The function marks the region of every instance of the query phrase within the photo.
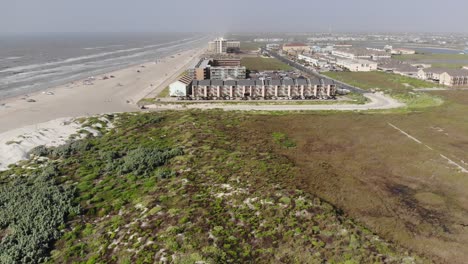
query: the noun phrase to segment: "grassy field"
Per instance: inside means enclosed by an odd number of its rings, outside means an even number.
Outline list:
[[[156,97],[158,98],[162,98],[169,97],[170,89],[170,87],[168,86],[162,90]]]
[[[436,84],[424,81],[414,78],[407,77],[399,75],[381,72],[327,72],[323,74],[332,78],[366,90],[379,90],[389,94],[407,104],[409,109],[415,109],[433,106],[437,106],[443,103],[441,99],[426,93],[417,93],[412,91],[413,88],[429,88],[436,87]]]
[[[433,68],[444,68],[455,69],[459,69],[463,67],[468,65],[468,63],[437,63],[433,63],[431,64]]]
[[[424,263],[428,261],[394,244],[387,242],[311,192],[305,192],[291,184],[300,173],[291,160],[272,150],[285,151],[299,149],[296,139],[280,130],[270,132],[265,138],[262,131],[248,129],[248,125],[262,116],[220,111],[177,112],[108,115],[109,119],[114,120],[115,127],[109,131],[102,129],[103,136],[85,138],[57,148],[37,148],[32,152],[43,159],[24,163],[0,174],[0,186],[5,189],[18,188],[21,193],[0,192],[0,236],[2,240],[0,258],[5,263],[20,262],[25,252],[38,252],[30,255],[30,262],[66,263],[197,263],[382,263]],[[25,225],[21,223],[36,223],[38,216],[48,215],[49,211],[44,211],[44,204],[53,198],[62,201],[54,214],[62,219],[55,224]],[[46,230],[56,236],[39,236],[27,243],[16,245],[15,241],[27,241],[29,232],[42,234]],[[17,185],[19,177],[24,177],[30,184]],[[43,188],[49,184],[55,194],[47,196],[49,190]],[[40,174],[48,184],[37,180]],[[17,232],[18,228],[29,228],[24,232]],[[100,121],[92,118],[91,123]],[[2,243],[9,239],[11,244]]]
[[[266,44],[254,42],[241,42],[241,50],[246,51],[254,51],[260,49],[260,47],[264,46]]]
[[[290,70],[294,69],[290,66],[274,58],[251,57],[246,57],[241,59],[241,65],[247,67],[247,69],[255,71],[276,70]]]
[[[468,118],[466,114],[468,110],[468,91],[442,91],[432,93],[444,99],[445,103],[441,106],[433,108],[426,108],[414,113],[360,114],[351,113],[327,114],[319,113],[257,117],[247,125],[246,131],[262,131],[263,137],[267,137],[273,133],[280,133],[288,136],[288,140],[295,142],[296,148],[277,148],[276,152],[289,158],[297,166],[298,174],[289,182],[308,193],[313,193],[336,205],[352,217],[358,219],[380,234],[391,240],[431,257],[436,263],[466,263],[467,258],[468,230],[465,223],[468,218],[468,176],[440,155],[445,156],[468,169]],[[421,141],[421,145],[389,125],[390,123]]]
[[[394,56],[394,59],[405,61],[414,61],[435,60],[468,60],[468,55],[466,54],[415,54],[411,55],[408,55]]]

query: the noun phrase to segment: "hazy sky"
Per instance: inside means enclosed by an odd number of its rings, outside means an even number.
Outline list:
[[[161,31],[170,32],[175,31],[180,32],[197,31],[210,32],[251,31],[255,32],[314,31],[354,31],[443,32],[468,32],[468,0],[393,0],[389,1],[377,0],[324,0],[320,1],[310,0],[216,0],[68,0],[0,0],[0,32],[120,32],[141,31],[146,32]]]

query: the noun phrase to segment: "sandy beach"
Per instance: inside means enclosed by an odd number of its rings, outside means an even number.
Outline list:
[[[196,60],[203,50],[196,49],[179,53],[162,59],[157,62],[150,62],[133,66],[120,70],[55,87],[37,93],[6,99],[0,101],[0,171],[7,169],[8,165],[28,158],[27,153],[33,148],[40,145],[55,146],[65,143],[68,138],[83,127],[73,120],[77,117],[92,116],[106,113],[138,111],[137,102],[143,98],[155,96],[180,75],[191,64]]]
[[[183,52],[162,59],[157,62],[150,62],[133,66],[113,72],[96,76],[88,81],[77,81],[32,94],[0,100],[0,133],[25,126],[41,123],[60,118],[88,116],[105,113],[134,111],[138,109],[136,103],[144,97],[154,95],[166,87],[168,83],[174,79],[190,65],[203,50],[197,49]]]

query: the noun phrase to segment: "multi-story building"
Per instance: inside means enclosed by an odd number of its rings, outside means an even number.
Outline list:
[[[209,42],[208,49],[208,51],[214,53],[219,54],[228,53],[232,53],[240,50],[240,42],[238,41],[233,40],[229,40],[222,38],[218,38],[213,41]]]
[[[194,80],[201,80],[208,79],[210,78],[209,73],[209,71],[207,70],[212,62],[210,59],[201,59],[200,61],[191,68],[190,67],[187,71],[188,73],[188,76],[192,78]]]
[[[372,61],[359,59],[337,59],[336,64],[336,65],[349,70],[349,71],[356,72],[366,72],[373,71],[377,70],[377,63]]]
[[[420,69],[417,74],[418,78],[425,80],[433,81],[443,85],[450,86],[464,86],[468,87],[468,69],[446,69],[428,68],[426,69]]]
[[[215,80],[236,79],[245,79],[246,77],[246,67],[236,66],[225,66],[223,67],[210,67],[209,70],[210,74],[210,78]]]
[[[241,60],[238,58],[215,58],[213,61],[212,65],[215,66],[227,67],[228,66],[234,67],[237,66],[241,66]]]
[[[341,48],[337,49],[334,49],[331,53],[332,55],[343,58],[350,59],[367,59],[376,60],[385,59],[389,59],[391,58],[391,54],[381,50],[362,48]]]
[[[448,69],[439,75],[439,83],[443,85],[450,86],[464,86],[464,87],[468,86],[468,70],[464,69]]]
[[[300,60],[302,60],[316,67],[325,67],[327,64],[328,66],[328,61],[322,58],[316,57],[300,54],[298,56],[299,61]]]
[[[211,80],[193,81],[191,86],[190,97],[197,99],[210,99],[243,98],[249,97],[254,98],[277,98],[300,99],[330,98],[336,95],[336,86],[334,82],[326,79],[300,79],[268,80],[253,79],[235,80]]]

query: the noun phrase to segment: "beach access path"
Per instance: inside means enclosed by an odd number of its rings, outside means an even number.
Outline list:
[[[228,111],[349,111],[380,110],[398,108],[406,105],[382,93],[364,93],[363,95],[370,100],[368,103],[362,104],[314,104],[274,104],[274,100],[271,104],[258,104],[245,102],[230,104],[223,104],[222,101],[214,101],[211,103],[190,103],[169,103],[148,105],[144,106],[151,110],[175,110],[198,109],[222,109]]]

